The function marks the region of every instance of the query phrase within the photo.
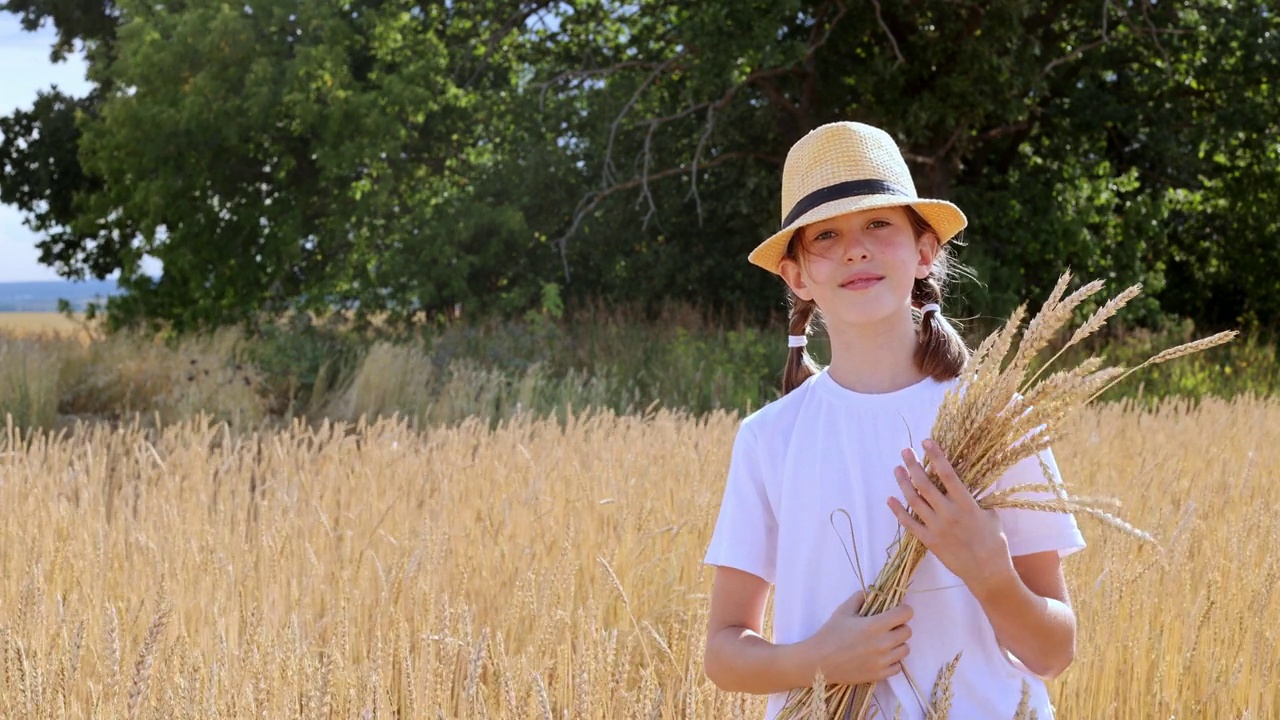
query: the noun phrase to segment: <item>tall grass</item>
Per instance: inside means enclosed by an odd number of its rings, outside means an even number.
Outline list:
[[[41,352],[41,344],[38,340],[0,336],[0,414],[8,414],[20,427],[51,427],[56,420],[58,407],[59,374],[63,358],[57,354],[49,355]]]
[[[572,413],[560,421],[523,416],[493,425],[478,419],[417,430],[406,420],[308,425],[241,433],[203,418],[165,427],[91,424],[57,435],[8,431],[0,445],[0,717],[193,717],[724,718],[761,716],[764,699],[721,693],[704,679],[700,665],[711,570],[699,566],[720,499],[737,416],[714,412],[699,418],[660,410],[643,417]],[[1120,494],[1126,517],[1158,534],[1166,553],[1137,552],[1129,540],[1081,521],[1091,546],[1065,565],[1081,625],[1076,663],[1050,688],[1063,718],[1280,717],[1280,647],[1272,619],[1280,616],[1276,469],[1280,464],[1280,402],[1243,396],[1233,402],[1169,400],[1147,410],[1130,401],[1085,411],[1069,441],[1056,448],[1063,471],[1081,492]]]
[[[501,419],[527,414],[564,416],[573,408],[602,408],[625,412],[636,410],[640,400],[638,391],[618,382],[611,371],[593,375],[573,370],[557,377],[536,362],[519,372],[506,372],[484,367],[471,361],[454,361],[442,370],[419,347],[378,343],[370,348],[348,389],[335,398],[325,410],[327,416],[346,420],[401,415],[413,419],[416,424],[437,425],[458,423],[470,418]]]
[[[699,415],[719,410],[750,411],[775,398],[786,352],[784,328],[750,326],[676,307],[650,318],[627,310],[586,309],[559,322],[540,316],[520,320],[453,326],[413,337],[362,336],[340,326],[294,318],[247,335],[234,331],[172,339],[125,334],[8,334],[0,329],[0,343],[34,359],[7,374],[11,382],[0,384],[0,418],[9,410],[23,426],[55,427],[88,417],[118,420],[140,413],[154,422],[176,422],[208,413],[242,427],[280,426],[295,418],[343,420],[399,414],[421,425],[458,422],[474,414],[495,421],[524,414],[565,416],[569,408],[595,407],[621,413],[649,408],[681,409]],[[1280,391],[1280,367],[1273,346],[1257,338],[1243,338],[1229,346],[1144,371],[1106,395],[1111,400],[1138,395],[1148,405],[1171,393],[1195,398]],[[1093,339],[1061,358],[1069,363],[1099,352],[1112,364],[1131,363],[1195,335],[1191,327],[1178,327],[1159,333],[1133,331]],[[823,337],[810,345],[820,359],[826,354]],[[17,410],[36,397],[40,411]]]

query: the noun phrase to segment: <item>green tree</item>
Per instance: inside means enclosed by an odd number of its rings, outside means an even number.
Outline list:
[[[506,135],[502,117],[482,101],[510,86],[510,69],[501,56],[504,37],[520,26],[521,8],[492,2],[447,6],[399,2],[362,5],[261,0],[238,6],[199,1],[176,6],[123,1],[116,60],[93,70],[92,77],[119,90],[103,101],[99,117],[85,125],[80,158],[107,189],[94,197],[83,215],[101,222],[131,222],[140,232],[137,248],[162,260],[165,274],[156,282],[135,274],[124,278],[131,295],[115,308],[127,316],[161,317],[183,328],[243,319],[263,310],[354,306],[363,314],[389,311],[395,318],[439,310],[501,280],[503,260],[532,236],[517,213],[485,208],[476,191]],[[502,24],[479,19],[508,16]]]
[[[949,315],[1003,315],[1019,300],[1045,292],[1066,264],[1082,275],[1146,284],[1150,295],[1136,316],[1153,323],[1167,310],[1210,324],[1271,325],[1267,308],[1280,300],[1274,196],[1280,166],[1275,89],[1280,22],[1265,2],[1110,2],[1097,6],[1058,0],[848,2],[821,0],[675,2],[671,0],[456,0],[449,3],[256,1],[232,7],[211,2],[78,4],[71,0],[23,0],[2,6],[32,22],[51,18],[60,31],[55,53],[83,41],[97,91],[79,100],[49,92],[32,108],[0,121],[0,200],[18,204],[41,233],[43,258],[68,276],[119,271],[128,294],[110,307],[117,322],[156,318],[190,329],[293,308],[345,307],[399,321],[465,312],[515,313],[538,305],[552,282],[570,305],[592,298],[653,305],[672,299],[760,316],[780,310],[779,284],[743,261],[748,250],[777,224],[781,167],[789,145],[822,122],[855,118],[885,127],[898,138],[923,193],[957,200],[972,219],[961,257],[984,282],[960,286]],[[139,261],[147,253],[164,261],[163,278],[141,276]]]
[[[741,261],[751,246],[777,223],[776,195],[782,159],[789,145],[818,123],[853,118],[886,127],[900,140],[922,192],[960,202],[973,221],[961,259],[977,268],[985,286],[965,285],[958,313],[1001,315],[1023,297],[1045,292],[1066,264],[1083,274],[1148,285],[1147,319],[1155,320],[1159,299],[1177,311],[1214,323],[1246,322],[1275,297],[1268,271],[1277,231],[1266,199],[1274,193],[1277,107],[1273,87],[1280,22],[1264,3],[1174,2],[1085,4],[1010,0],[976,3],[924,0],[852,6],[836,0],[688,4],[654,0],[629,4],[579,3],[533,43],[540,90],[551,95],[545,123],[565,130],[582,168],[583,203],[553,233],[577,274],[576,292],[629,299],[675,294],[706,304],[747,303],[761,313],[777,305],[777,287]],[[1268,261],[1238,268],[1243,257]]]
[[[439,312],[482,295],[495,295],[517,310],[538,294],[512,291],[513,258],[538,241],[518,211],[501,202],[513,190],[492,172],[511,135],[501,99],[515,84],[506,46],[540,4],[494,1],[449,4],[255,2],[234,7],[212,2],[164,4],[124,1],[113,10],[118,23],[110,55],[91,55],[90,77],[102,92],[78,102],[54,95],[6,126],[6,200],[29,210],[29,225],[48,233],[43,255],[66,275],[119,273],[126,296],[111,300],[112,319],[121,324],[144,318],[167,321],[179,330],[242,320],[288,308],[355,307],[363,317],[386,313],[394,320]],[[61,174],[44,172],[29,140],[58,144]],[[153,279],[139,272],[144,254],[164,262],[163,277]],[[40,203],[56,197],[62,205],[48,213]]]
[[[136,231],[123,223],[124,232],[109,236],[75,228],[81,216],[80,199],[102,191],[102,182],[85,171],[79,157],[81,119],[94,116],[105,92],[101,86],[82,98],[74,98],[54,87],[39,93],[31,109],[18,109],[0,120],[0,202],[13,205],[26,212],[26,225],[42,236],[38,244],[41,261],[69,279],[91,276],[101,279],[120,269],[122,251]],[[52,61],[61,62],[78,44],[90,62],[108,62],[113,50],[118,11],[113,3],[100,0],[9,0],[0,4],[0,10],[16,14],[23,28],[31,32],[50,23],[58,34],[49,54]]]

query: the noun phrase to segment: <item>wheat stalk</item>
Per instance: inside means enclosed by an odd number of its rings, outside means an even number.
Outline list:
[[[1107,302],[1078,328],[1064,346],[1034,375],[1024,385],[1024,390],[1038,378],[1043,369],[1050,366],[1068,349],[1076,345],[1103,327],[1108,320],[1140,293],[1142,288],[1142,284],[1135,284]]]
[[[926,712],[925,720],[945,720],[949,715],[953,700],[952,681],[962,655],[962,651],[940,669],[931,694],[928,708]]]
[[[163,603],[149,625],[137,660],[128,700],[128,713],[130,718],[138,718],[145,698],[148,693],[151,672],[158,643],[169,618],[169,607]]]
[[[1224,331],[1214,335],[1167,349],[1128,371],[1093,395],[1090,400],[1095,399],[1132,374],[1144,368],[1203,351],[1225,344],[1239,335],[1238,331]]]
[[[1015,509],[1086,515],[1143,542],[1156,543],[1153,537],[1114,514],[1112,506],[1068,497],[1040,457],[1045,483],[1029,483],[993,492],[987,492],[1016,462],[1038,456],[1060,437],[1066,420],[1136,370],[1214,347],[1235,338],[1236,332],[1226,332],[1165,350],[1132,369],[1105,366],[1094,356],[1071,368],[1040,378],[1061,356],[1063,352],[1101,329],[1109,319],[1141,292],[1141,285],[1131,286],[1102,305],[1071,336],[1066,345],[1032,375],[1026,378],[1031,362],[1072,318],[1077,307],[1104,287],[1100,281],[1089,282],[1063,299],[1070,272],[1063,274],[1036,316],[1032,318],[1015,349],[1015,340],[1027,306],[1019,306],[1001,328],[984,339],[961,372],[956,385],[945,394],[931,436],[946,451],[957,474],[984,509]],[[882,613],[901,603],[911,576],[928,550],[914,535],[902,533],[889,551],[888,559],[868,593],[860,614],[864,617]],[[826,706],[829,718],[867,719],[875,684],[862,684],[847,693],[840,687],[822,689],[819,685],[793,691],[778,718],[796,718],[801,708],[811,708],[817,694],[840,701]],[[934,686],[926,713],[927,720],[944,720],[949,712],[952,678],[960,656],[943,667]],[[1053,499],[1025,498],[1026,493],[1053,492]],[[942,485],[926,460],[930,481]],[[1018,717],[1026,717],[1027,689]]]
[[[1015,712],[1014,720],[1030,720],[1031,714],[1033,712],[1030,708],[1030,687],[1026,680],[1022,680],[1020,700]]]

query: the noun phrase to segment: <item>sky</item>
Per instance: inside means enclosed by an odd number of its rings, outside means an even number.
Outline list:
[[[88,93],[90,85],[85,78],[86,67],[82,55],[77,53],[56,64],[50,61],[49,53],[56,35],[50,26],[32,33],[23,31],[17,15],[0,10],[0,116],[7,116],[17,109],[28,109],[33,106],[38,92],[56,86],[67,95],[80,96]],[[0,204],[0,283],[54,280],[60,280],[54,270],[38,263],[37,236],[23,224],[23,214],[13,206]],[[143,271],[152,275],[159,275],[160,264],[149,257],[143,260]]]
[[[56,85],[67,94],[79,96],[88,92],[90,85],[85,79],[85,65],[81,56],[77,54],[58,64],[50,63],[49,54],[55,35],[51,28],[47,27],[33,33],[24,32],[16,15],[0,11],[0,86],[0,115],[10,115],[16,108],[28,109],[33,105],[38,91]],[[0,282],[54,280],[59,279],[52,269],[38,263],[38,253],[35,247],[37,236],[22,224],[23,217],[17,208],[0,204]]]

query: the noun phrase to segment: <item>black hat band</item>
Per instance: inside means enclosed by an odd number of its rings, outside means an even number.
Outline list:
[[[795,204],[782,223],[782,229],[788,227],[797,219],[813,209],[829,202],[849,197],[864,195],[894,195],[906,197],[914,196],[904,188],[894,183],[878,179],[862,179],[843,182],[825,187],[807,194]]]

